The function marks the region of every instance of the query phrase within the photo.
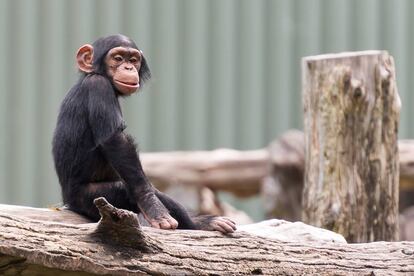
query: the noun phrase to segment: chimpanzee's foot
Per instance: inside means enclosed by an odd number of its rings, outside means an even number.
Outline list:
[[[162,203],[155,196],[151,199],[138,205],[143,215],[152,227],[162,229],[176,229],[179,223],[170,215],[168,211]]]
[[[207,215],[203,215],[205,216],[192,217],[193,220],[199,230],[214,231],[219,231],[225,234],[229,233],[233,233],[236,229],[236,225],[233,221],[226,217],[213,216]]]

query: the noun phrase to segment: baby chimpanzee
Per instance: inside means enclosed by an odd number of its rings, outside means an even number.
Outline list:
[[[92,201],[98,197],[104,197],[116,207],[130,210],[142,214],[152,227],[164,229],[186,229],[217,230],[227,234],[235,231],[235,223],[225,217],[206,216],[190,217],[187,211],[179,204],[152,186],[144,174],[133,138],[124,132],[126,126],[123,119],[118,97],[132,95],[151,75],[146,61],[142,53],[131,39],[122,35],[114,35],[99,39],[92,44],[83,45],[77,52],[77,61],[81,74],[80,78],[67,94],[61,106],[53,139],[53,155],[57,173],[62,189],[63,201],[72,210],[97,221],[100,216]]]

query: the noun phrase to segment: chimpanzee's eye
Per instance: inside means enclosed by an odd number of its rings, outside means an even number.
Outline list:
[[[123,57],[120,55],[115,55],[114,58],[114,60],[118,62],[122,62],[123,61]]]
[[[131,57],[129,61],[132,63],[137,63],[138,61],[139,60],[135,57]]]

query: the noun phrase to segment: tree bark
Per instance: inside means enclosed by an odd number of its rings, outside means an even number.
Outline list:
[[[65,215],[72,216],[71,221],[78,224],[62,223],[38,220],[45,217],[46,213],[57,213],[50,216],[54,221],[63,211],[44,210],[37,215],[34,208],[30,211],[36,220],[24,217],[27,213],[15,207],[0,206],[0,275],[141,275],[145,274],[168,275],[239,275],[243,274],[286,275],[406,275],[414,272],[414,242],[398,242],[394,243],[380,242],[367,244],[303,243],[290,243],[257,236],[239,230],[230,235],[225,236],[217,232],[195,231],[170,231],[141,227],[134,213],[114,208],[101,198],[95,201],[103,219],[98,223],[83,223],[74,219],[77,215],[65,210]]]
[[[303,95],[305,118],[305,165],[304,204],[303,217],[305,222],[343,234],[348,242],[363,242],[383,240],[393,241],[398,239],[398,200],[399,166],[397,137],[400,106],[400,102],[396,87],[394,63],[393,59],[387,52],[377,51],[360,52],[308,57],[303,60]]]

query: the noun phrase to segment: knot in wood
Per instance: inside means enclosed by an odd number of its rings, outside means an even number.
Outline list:
[[[140,250],[144,252],[153,252],[160,249],[156,241],[152,240],[148,235],[143,232],[136,213],[126,210],[117,208],[110,204],[104,197],[94,199],[94,203],[99,211],[101,218],[93,234],[93,236],[100,238],[102,242],[117,245],[132,247]]]
[[[130,211],[122,209],[119,209],[110,204],[104,197],[99,197],[94,200],[94,204],[98,209],[101,216],[101,221],[106,223],[117,224],[125,226],[141,228],[138,218],[136,214]]]
[[[378,67],[378,71],[381,87],[384,94],[387,95],[389,94],[389,88],[391,81],[391,74],[389,70],[383,65],[379,65]]]
[[[362,81],[355,78],[352,78],[351,81],[351,87],[352,95],[354,99],[358,99],[362,98],[365,94],[365,88],[364,90]]]
[[[343,85],[345,93],[347,91],[348,91],[351,85],[351,77],[352,79],[351,69],[348,67],[346,67],[343,71]]]

